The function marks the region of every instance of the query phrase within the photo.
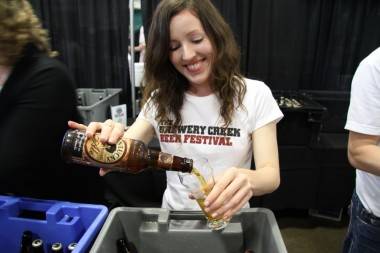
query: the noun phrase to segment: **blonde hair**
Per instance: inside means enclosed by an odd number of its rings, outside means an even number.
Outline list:
[[[5,65],[12,66],[22,55],[23,50],[26,45],[30,43],[35,45],[39,50],[46,53],[51,57],[57,56],[57,52],[52,51],[50,45],[47,31],[43,29],[40,21],[34,12],[32,7],[28,1],[24,0],[0,0],[0,7],[0,65]]]

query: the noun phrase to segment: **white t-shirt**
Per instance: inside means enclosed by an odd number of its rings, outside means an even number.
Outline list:
[[[374,135],[380,135],[380,48],[378,48],[362,61],[357,69],[353,78],[351,90],[351,97],[345,129],[363,134]],[[362,170],[358,169],[356,171],[356,191],[365,208],[380,218],[380,177]]]
[[[252,133],[257,129],[273,121],[278,122],[283,116],[270,90],[263,82],[247,79],[245,79],[247,90],[243,102],[244,107],[241,107],[236,111],[232,121],[225,134],[221,133],[222,121],[220,114],[220,104],[217,98],[214,94],[202,97],[191,95],[186,93],[181,111],[182,123],[177,133],[173,133],[168,122],[159,125],[155,119],[156,113],[155,108],[144,106],[138,117],[147,121],[153,126],[160,141],[160,146],[162,151],[184,157],[192,158],[192,155],[205,157],[213,168],[215,175],[233,166],[245,168],[249,169],[251,165],[252,153]],[[188,198],[188,191],[180,184],[177,172],[171,172],[167,171],[167,187],[164,193],[162,207],[177,210],[198,210],[199,206],[195,201]],[[249,207],[248,202],[246,207]]]

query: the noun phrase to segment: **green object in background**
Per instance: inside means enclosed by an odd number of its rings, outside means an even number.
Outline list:
[[[142,13],[141,9],[134,9],[134,31],[137,32],[138,32],[141,26],[143,25],[142,20]]]

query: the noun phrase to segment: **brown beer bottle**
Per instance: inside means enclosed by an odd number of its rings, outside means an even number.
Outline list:
[[[95,134],[94,138],[87,138],[84,131],[69,129],[64,136],[61,149],[61,153],[64,160],[70,162],[98,167],[116,169],[123,172],[132,173],[137,173],[147,169],[160,169],[174,171],[186,172],[190,173],[192,171],[193,161],[190,159],[180,157],[150,149],[141,141],[130,139],[120,139],[115,145],[105,144],[99,140],[99,134]]]

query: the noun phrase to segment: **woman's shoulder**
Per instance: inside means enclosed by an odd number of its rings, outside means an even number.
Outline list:
[[[247,95],[259,95],[263,93],[266,93],[271,90],[270,89],[263,81],[253,79],[245,78],[244,77],[245,86],[246,84]]]
[[[66,65],[57,58],[53,58],[45,54],[42,54],[35,58],[34,64],[29,70],[30,75],[30,79],[38,80],[42,83],[49,83],[50,86],[56,86],[65,87],[69,84],[74,87],[74,78],[72,74]]]
[[[22,73],[25,78],[29,78],[33,77],[42,73],[45,75],[50,73],[51,76],[62,77],[70,76],[70,73],[66,65],[58,59],[48,56],[47,53],[40,51],[33,45],[28,45],[24,50],[23,55],[17,62],[15,65],[15,70]]]
[[[366,57],[361,61],[359,66],[362,68],[364,67],[370,69],[374,69],[378,72],[379,72],[380,66],[380,47],[378,48],[372,52]]]
[[[36,58],[36,61],[37,65],[40,70],[53,69],[58,71],[67,73],[68,71],[68,67],[59,59],[55,57],[51,57],[44,53],[40,53]]]

